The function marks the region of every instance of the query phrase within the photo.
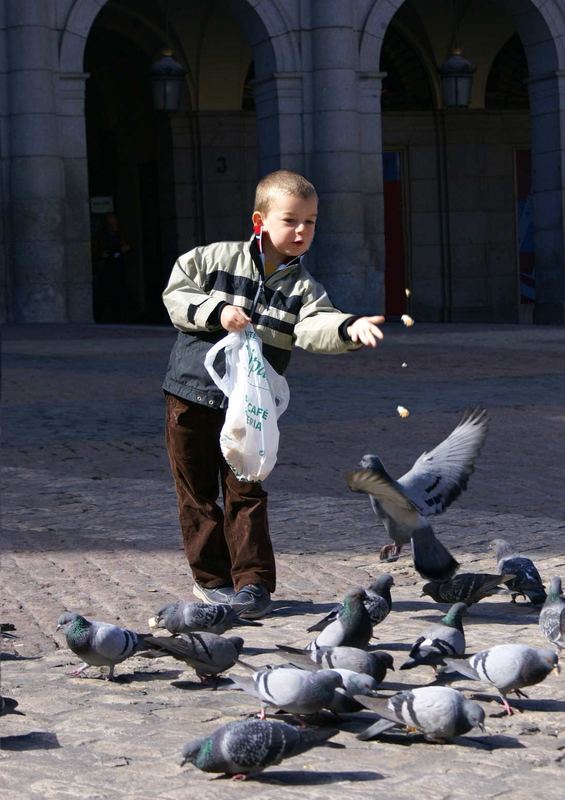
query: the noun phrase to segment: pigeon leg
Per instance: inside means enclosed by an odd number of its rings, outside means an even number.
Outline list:
[[[258,718],[261,720],[265,720],[266,718],[266,712],[264,707],[261,707],[261,708],[258,714]]]
[[[82,674],[89,666],[90,665],[86,663],[82,663],[80,667],[73,671],[67,674],[70,676],[77,676],[82,675]]]
[[[381,561],[394,562],[399,558],[402,547],[402,545],[389,544],[382,547],[379,553],[379,557]]]
[[[232,776],[232,781],[243,781],[247,780],[249,774],[245,773],[237,773]]]
[[[114,671],[115,665],[111,665],[109,669],[108,675],[107,678],[108,681],[114,681]]]
[[[508,715],[512,715],[514,714],[514,710],[512,708],[509,704],[506,698],[501,694],[500,696],[505,710]]]

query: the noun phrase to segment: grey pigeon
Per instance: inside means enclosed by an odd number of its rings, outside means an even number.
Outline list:
[[[281,667],[273,669],[268,667],[254,672],[248,677],[229,675],[236,686],[261,702],[261,718],[265,713],[265,708],[269,706],[286,711],[292,714],[313,714],[329,708],[334,698],[335,689],[343,683],[341,676],[333,670],[322,670],[311,672],[294,667]]]
[[[226,637],[211,633],[190,633],[169,637],[147,636],[146,641],[154,647],[163,655],[169,655],[193,668],[202,682],[206,681],[208,677],[218,675],[234,666],[238,659],[244,644],[244,639],[236,636]]]
[[[204,772],[228,774],[235,779],[244,779],[249,776],[260,772],[267,767],[279,764],[285,759],[303,753],[318,744],[322,744],[339,733],[336,729],[300,728],[279,721],[253,720],[233,721],[219,727],[211,734],[191,742],[183,747],[181,766],[189,762]]]
[[[322,630],[311,644],[311,648],[344,646],[357,647],[362,649],[367,647],[372,636],[373,628],[369,614],[363,603],[367,596],[363,588],[358,587],[349,591],[345,596],[342,607],[335,620]]]
[[[485,710],[476,702],[465,698],[461,692],[451,688],[427,686],[401,692],[384,701],[361,696],[357,698],[362,705],[378,713],[382,718],[359,735],[358,739],[367,740],[395,727],[420,730],[426,739],[433,742],[443,742],[465,733],[475,727],[484,730]]]
[[[115,665],[134,655],[146,655],[154,648],[144,640],[150,635],[138,633],[109,623],[94,621],[88,621],[85,617],[73,612],[66,612],[59,617],[56,630],[62,629],[65,635],[68,647],[83,660],[83,664],[71,674],[79,675],[90,666],[109,666],[108,680],[113,680]],[[153,651],[152,657],[156,656]]]
[[[465,649],[465,636],[462,621],[462,616],[467,610],[466,603],[455,603],[441,620],[426,629],[422,636],[417,639],[410,651],[408,660],[400,666],[400,670],[406,670],[422,665],[430,665],[436,667],[443,664],[445,656],[460,657],[464,655]]]
[[[178,601],[167,605],[160,609],[150,623],[150,627],[164,628],[173,634],[200,632],[207,632],[220,635],[233,627],[242,626],[256,626],[261,627],[262,623],[252,620],[242,619],[234,608],[227,604],[210,604],[194,602]]]
[[[513,578],[506,583],[511,595],[511,602],[515,602],[517,596],[527,597],[533,605],[542,605],[545,601],[547,596],[539,573],[532,560],[517,553],[511,544],[502,539],[495,539],[491,544],[495,547],[498,572],[502,574],[514,574]]]
[[[539,618],[539,627],[542,633],[548,640],[552,644],[559,650],[565,648],[565,599],[561,593],[561,577],[556,576],[551,578],[547,598],[541,610]]]
[[[381,549],[381,559],[396,560],[404,544],[411,540],[414,566],[422,577],[432,580],[447,580],[455,574],[459,565],[446,548],[436,537],[428,518],[441,513],[457,498],[466,487],[487,432],[487,415],[484,409],[477,408],[473,411],[467,411],[451,434],[430,452],[425,452],[416,460],[411,469],[396,481],[390,476],[378,456],[369,454],[363,457],[360,464],[362,469],[349,474],[346,479],[350,490],[369,494],[373,511],[382,522],[394,544]]]
[[[341,676],[343,683],[341,687],[336,688],[333,700],[329,707],[332,712],[339,713],[350,713],[362,710],[363,706],[355,699],[355,695],[371,696],[375,696],[379,684],[372,676],[345,669],[332,669]]]
[[[506,698],[508,692],[514,692],[519,696],[528,696],[520,689],[541,682],[554,670],[559,671],[557,654],[551,650],[531,647],[523,644],[501,644],[482,651],[463,661],[444,659],[448,672],[458,672],[472,679],[489,683],[497,689],[507,713],[511,715],[513,712]]]
[[[322,669],[347,669],[359,673],[370,675],[379,684],[384,680],[388,669],[394,670],[393,658],[388,652],[374,651],[369,652],[358,648],[344,646],[309,649],[301,649],[277,644],[277,649],[289,656],[289,660],[297,663],[300,667],[311,670]]]
[[[422,593],[431,597],[438,603],[449,603],[464,602],[468,607],[489,595],[497,593],[497,588],[506,583],[514,577],[511,573],[510,575],[474,573],[460,573],[449,581],[441,582],[428,582],[423,586]]]
[[[393,577],[388,573],[380,576],[365,588],[366,599],[364,600],[364,604],[369,614],[373,627],[382,622],[389,615],[392,605],[392,601],[390,589],[394,583]],[[307,632],[321,631],[331,623],[335,621],[343,607],[342,603],[334,608],[324,617],[316,623],[307,628]]]
[[[13,698],[5,696],[0,695],[0,716],[9,715],[7,714],[26,715],[17,709],[18,705],[18,701]]]

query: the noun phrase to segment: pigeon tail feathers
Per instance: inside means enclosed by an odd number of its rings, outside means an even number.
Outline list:
[[[458,569],[459,564],[444,545],[438,539],[430,528],[426,528],[414,533],[411,540],[414,565],[417,572],[425,579],[439,581],[445,581],[451,579]]]

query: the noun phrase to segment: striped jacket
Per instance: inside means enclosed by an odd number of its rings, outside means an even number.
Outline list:
[[[263,354],[281,375],[289,363],[292,344],[316,353],[339,353],[360,348],[346,337],[345,329],[355,316],[339,312],[332,304],[322,285],[314,280],[298,258],[284,265],[266,278],[257,245],[254,238],[246,242],[223,242],[195,248],[177,259],[162,298],[172,321],[179,332],[172,350],[163,386],[166,391],[192,401],[216,408],[224,408],[228,401],[211,379],[204,366],[204,358],[210,347],[226,334],[219,321],[221,310],[227,304],[239,306],[252,316],[252,322],[263,343]],[[218,371],[223,372],[223,365],[217,363]]]

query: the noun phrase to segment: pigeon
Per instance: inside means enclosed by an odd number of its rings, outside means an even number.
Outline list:
[[[349,646],[363,649],[367,647],[372,636],[373,628],[369,614],[364,604],[367,596],[363,588],[359,587],[349,591],[345,596],[342,607],[337,615],[336,619],[323,629],[309,646],[314,649],[321,647]]]
[[[364,604],[369,614],[373,627],[382,622],[389,615],[392,605],[392,600],[390,590],[391,586],[394,585],[394,578],[389,574],[383,574],[368,586],[364,589],[368,599],[364,599]],[[321,631],[337,619],[339,613],[343,607],[343,604],[339,604],[324,617],[316,623],[307,628],[307,632]]]
[[[200,738],[185,745],[182,751],[181,766],[189,762],[202,771],[230,775],[235,779],[245,779],[249,776],[260,772],[267,767],[279,764],[285,759],[302,753],[319,744],[323,744],[339,732],[335,729],[323,729],[303,727],[299,728],[280,721],[250,719],[242,721],[233,721],[221,726],[208,736]]]
[[[76,676],[81,674],[90,666],[109,666],[108,680],[113,680],[115,665],[136,654],[146,655],[152,650],[152,646],[144,641],[150,634],[142,634],[108,623],[96,621],[89,621],[79,614],[72,612],[66,612],[59,617],[56,630],[62,629],[65,635],[68,647],[83,660],[83,664],[70,674]],[[151,657],[156,657],[154,652]]]
[[[421,576],[429,580],[449,580],[460,566],[447,549],[436,537],[428,518],[441,513],[466,489],[469,477],[474,469],[474,462],[485,440],[487,429],[487,414],[484,408],[466,412],[452,433],[429,453],[425,452],[416,460],[411,469],[396,481],[388,474],[378,455],[364,455],[360,463],[361,469],[349,474],[346,478],[350,490],[369,494],[373,511],[381,521],[394,543],[381,549],[381,560],[396,560],[404,544],[411,540],[414,566]]]
[[[228,604],[210,604],[194,602],[179,601],[167,605],[160,609],[155,616],[149,622],[150,628],[164,628],[173,634],[200,632],[207,632],[220,635],[233,627],[246,625],[251,626],[261,627],[262,623],[241,618],[236,610]]]
[[[554,669],[559,673],[558,656],[553,650],[532,647],[522,644],[500,644],[479,652],[468,659],[461,661],[445,658],[446,672],[457,672],[472,679],[489,683],[497,689],[507,714],[511,715],[513,712],[506,698],[507,693],[514,691],[518,696],[528,697],[521,688],[542,682]]]
[[[316,670],[320,669],[347,669],[355,672],[369,675],[379,684],[384,680],[388,669],[394,670],[393,658],[388,652],[374,651],[370,652],[357,648],[341,646],[337,647],[310,649],[302,649],[276,644],[277,648],[289,656],[289,660],[295,661],[304,669]]]
[[[516,553],[513,547],[506,541],[502,539],[496,539],[491,543],[495,547],[498,573],[511,574],[515,576],[506,584],[511,594],[511,602],[515,602],[517,596],[527,597],[533,605],[542,605],[545,601],[547,596],[539,573],[532,560]]]
[[[452,580],[444,582],[428,582],[423,586],[422,595],[428,595],[438,603],[451,603],[464,602],[468,607],[489,595],[497,593],[496,589],[502,584],[506,583],[513,578],[513,574],[501,575],[474,573],[462,573],[455,576]]]
[[[200,680],[205,683],[210,676],[216,676],[234,666],[238,659],[244,644],[244,640],[238,636],[225,637],[212,633],[191,633],[168,637],[147,636],[146,641],[158,650],[161,655],[169,655],[178,660],[184,662],[195,670]]]
[[[543,635],[559,650],[565,648],[565,599],[561,594],[561,577],[552,577],[550,581],[549,591],[545,602],[541,610],[539,618],[539,627]]]
[[[337,673],[342,677],[343,685],[336,688],[333,700],[329,706],[330,710],[337,714],[344,713],[351,713],[362,710],[364,708],[358,701],[354,699],[355,695],[374,696],[377,694],[378,683],[372,676],[345,669],[333,669],[332,671]]]
[[[271,668],[267,667],[253,672],[251,676],[230,676],[236,687],[261,701],[260,717],[264,719],[266,706],[272,706],[290,713],[304,715],[317,713],[330,706],[334,698],[336,688],[343,685],[342,677],[334,670],[322,670],[311,672],[294,667],[283,667]]]
[[[423,733],[426,740],[440,743],[465,733],[477,726],[484,731],[485,710],[476,702],[465,698],[461,692],[448,687],[439,687],[427,686],[399,692],[386,701],[361,696],[357,698],[365,707],[377,712],[382,718],[356,737],[362,740],[370,739],[394,727],[404,727],[409,730],[415,729]]]
[[[5,696],[0,695],[0,716],[11,714],[21,715],[26,716],[22,711],[17,710],[18,705],[18,701],[13,698]]]
[[[467,610],[466,603],[455,603],[441,620],[429,627],[416,641],[410,651],[408,660],[401,665],[400,670],[406,670],[422,665],[430,665],[436,667],[443,664],[444,656],[459,657],[464,656],[465,648],[465,636],[462,623],[462,616]]]

